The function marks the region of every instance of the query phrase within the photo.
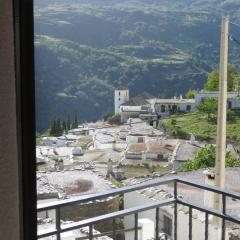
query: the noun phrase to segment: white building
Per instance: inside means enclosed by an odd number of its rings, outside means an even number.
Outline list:
[[[120,105],[120,109],[121,117],[122,122],[126,122],[129,118],[138,118],[140,114],[148,114],[150,110],[150,104],[148,100],[153,98],[155,97],[146,92],[142,92],[142,93],[132,98],[128,101]]]
[[[178,111],[185,112],[189,112],[194,110],[195,108],[195,100],[193,99],[183,99],[181,96],[179,99],[175,98],[171,99],[162,99],[156,98],[148,100],[151,106],[151,111],[158,114],[159,115],[163,116],[167,116],[171,114],[175,113]]]
[[[147,92],[143,92],[140,94],[123,103],[120,103],[121,99],[119,96],[120,92],[115,90],[115,112],[120,113],[122,122],[126,122],[130,118],[137,118],[140,116],[145,116],[148,120],[158,116],[164,117],[177,112],[178,111],[185,112],[189,112],[195,110],[195,99],[183,99],[181,95],[179,99],[175,98],[171,99],[160,99],[155,97]]]
[[[124,87],[120,87],[115,89],[114,99],[115,109],[115,114],[121,113],[120,112],[120,106],[128,101],[129,101],[129,89]]]
[[[227,95],[228,108],[233,109],[240,109],[240,94],[237,92],[228,92]],[[195,104],[196,106],[200,104],[205,98],[218,98],[219,94],[219,92],[218,91],[214,91],[208,92],[201,91],[197,93],[195,97]]]

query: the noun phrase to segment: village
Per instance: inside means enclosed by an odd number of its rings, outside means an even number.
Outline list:
[[[158,124],[160,119],[165,118],[177,111],[194,112],[196,108],[196,101],[200,102],[203,97],[215,94],[213,93],[198,93],[195,99],[183,99],[182,97],[169,99],[158,99],[145,92],[129,100],[129,89],[120,87],[115,90],[115,114],[121,116],[121,125],[101,121],[83,124],[58,137],[42,137],[41,144],[36,146],[37,172],[37,189],[38,203],[42,204],[63,199],[72,199],[85,194],[100,192],[147,181],[153,179],[176,175],[202,183],[213,185],[212,170],[208,169],[186,172],[181,172],[181,166],[194,158],[199,149],[206,147],[210,143],[197,141],[192,133],[188,140],[171,137]],[[119,203],[119,198],[114,197],[105,199],[100,203],[91,202],[83,206],[74,206],[61,212],[63,225],[102,213],[115,212],[124,204],[124,208],[162,199],[171,198],[173,193],[167,188],[153,188],[145,191],[124,195],[124,203]],[[162,210],[162,231],[170,237],[172,233],[172,226],[173,210],[167,207]],[[43,231],[55,218],[55,213],[50,211],[38,214],[39,229]],[[212,207],[211,193],[195,192],[191,193],[182,188],[182,194],[187,198],[195,194],[197,196],[196,200],[201,199],[207,206]],[[232,186],[239,177],[239,168],[227,168],[227,185]],[[111,223],[96,227],[97,231],[106,232],[111,230]],[[238,159],[238,155],[233,145],[227,144],[227,150]],[[72,239],[71,234],[79,236],[87,235],[86,230],[82,230],[77,233],[73,232],[65,239]],[[231,225],[229,232],[233,234],[240,230]],[[133,239],[132,232],[125,233],[125,239]],[[123,222],[128,225],[132,222],[131,218],[126,217]],[[142,216],[154,221],[153,216],[149,213]],[[230,207],[233,212],[238,203],[233,202]],[[181,209],[182,218],[186,217],[185,209]],[[197,215],[194,221],[199,221]],[[101,239],[110,239],[106,236]]]

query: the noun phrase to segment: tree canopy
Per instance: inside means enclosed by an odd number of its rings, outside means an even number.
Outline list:
[[[240,82],[240,72],[238,72],[235,65],[231,64],[229,64],[228,67],[228,91],[237,91],[239,80]],[[208,79],[205,85],[204,86],[204,90],[207,91],[218,91],[219,87],[219,72],[215,70],[209,74]]]
[[[216,99],[214,98],[212,98],[208,97],[204,99],[197,107],[198,111],[204,113],[206,113],[208,116],[208,120],[212,120],[211,119],[216,117],[216,115],[218,107],[218,103]]]
[[[188,99],[194,99],[197,91],[193,89],[189,89],[187,93],[185,94]]]

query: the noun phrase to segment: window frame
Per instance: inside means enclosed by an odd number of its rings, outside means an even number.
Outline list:
[[[20,234],[19,239],[30,240],[37,239],[37,213],[36,209],[37,205],[36,182],[36,162],[35,149],[36,145],[35,140],[35,133],[36,129],[35,124],[35,82],[34,78],[35,74],[34,67],[34,23],[33,0],[12,0],[13,6],[14,43],[15,73],[16,95],[17,132],[18,158],[19,190],[19,201],[20,223]]]

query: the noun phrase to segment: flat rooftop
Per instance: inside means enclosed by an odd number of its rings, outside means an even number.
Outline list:
[[[95,173],[89,170],[85,171],[72,170],[68,171],[46,172],[37,172],[37,194],[39,199],[45,199],[54,197],[58,197],[52,193],[57,193],[59,198],[59,196],[67,196],[69,197],[78,196],[85,194],[93,193],[97,192],[106,191],[112,189],[110,182],[109,182]]]

